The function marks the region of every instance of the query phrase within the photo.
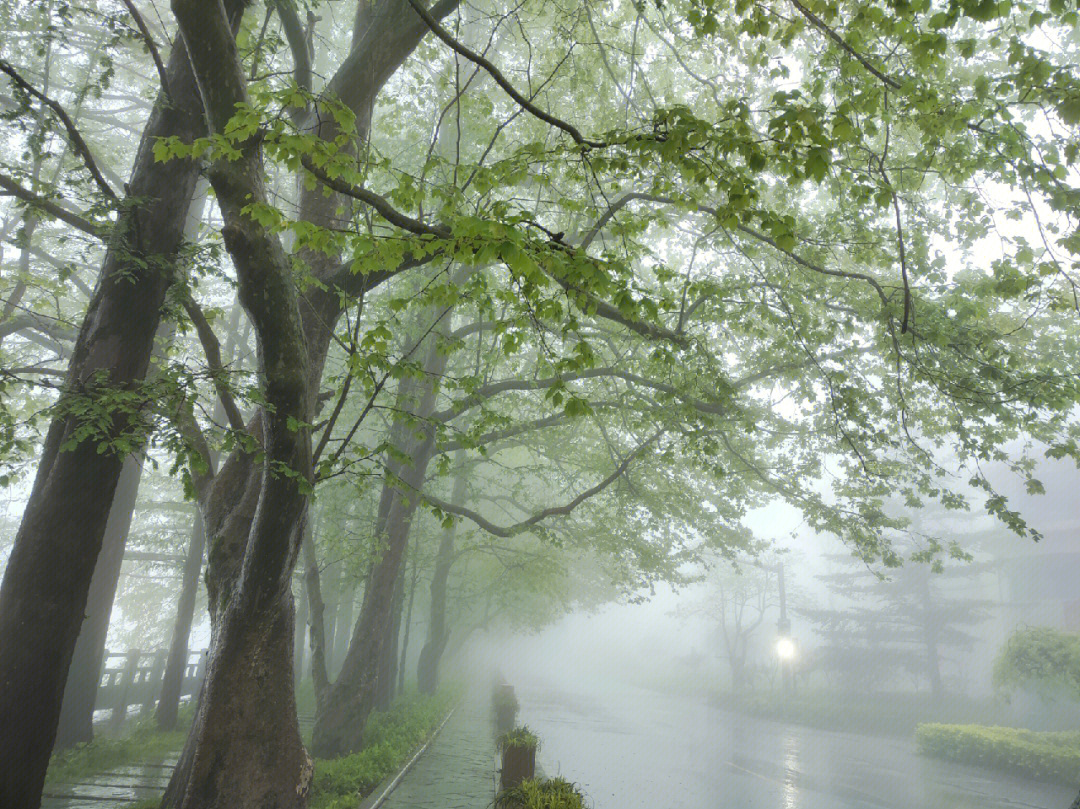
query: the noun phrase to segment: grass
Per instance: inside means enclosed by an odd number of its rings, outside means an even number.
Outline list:
[[[528,727],[523,725],[515,728],[499,736],[497,743],[497,748],[501,751],[511,748],[522,749],[531,749],[538,750],[540,746],[539,738],[535,734],[530,731]]]
[[[584,797],[577,786],[561,778],[551,779],[527,779],[517,786],[500,793],[496,799],[495,806],[499,809],[585,809]]]
[[[841,693],[828,691],[813,691],[787,695],[773,692],[723,696],[719,698],[720,705],[756,716],[830,730],[877,734],[911,736],[919,724],[931,722],[989,724],[1000,722],[1004,706],[989,700],[979,700],[957,696],[939,700],[926,693],[907,692],[868,694]]]
[[[371,714],[364,735],[366,746],[361,752],[336,759],[316,761],[309,809],[354,809],[359,800],[402,766],[415,749],[429,737],[444,717],[453,699],[453,692],[442,692],[434,696],[406,694],[399,697],[387,712]],[[186,706],[181,712],[178,730],[171,732],[158,732],[151,719],[138,721],[121,736],[104,736],[54,756],[47,775],[47,783],[68,782],[122,766],[154,761],[179,752],[183,746],[194,713],[193,706]],[[132,809],[156,809],[160,801],[150,800],[132,804]],[[300,693],[297,700],[302,702],[304,694]]]
[[[1023,729],[996,726],[929,724],[920,724],[916,731],[917,748],[922,754],[947,760],[993,767],[1007,770],[1038,780],[1052,780],[1072,786],[1080,786],[1080,732],[1039,732]]]
[[[419,745],[429,738],[445,715],[452,701],[448,694],[442,693],[431,697],[409,694],[399,697],[387,712],[372,714],[364,732],[365,748],[358,753],[331,760],[316,760],[309,809],[355,809],[357,802],[398,769]]]
[[[156,761],[179,752],[186,740],[188,729],[194,713],[193,707],[189,705],[181,709],[176,731],[159,732],[152,718],[141,719],[124,729],[123,735],[101,735],[90,743],[81,744],[53,755],[46,777],[46,784],[63,783],[123,766]]]

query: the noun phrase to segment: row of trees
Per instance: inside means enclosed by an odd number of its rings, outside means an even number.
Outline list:
[[[709,544],[729,551],[749,542],[741,521],[750,508],[780,498],[801,511],[811,528],[840,535],[865,562],[890,566],[964,551],[930,537],[912,552],[889,541],[906,520],[888,498],[966,509],[956,476],[985,493],[983,506],[1023,536],[1032,532],[987,481],[979,462],[1002,460],[1037,487],[1028,459],[1006,450],[1016,438],[1034,439],[1056,455],[1074,455],[1077,382],[1072,264],[1076,250],[1076,10],[1066,3],[763,4],[698,1],[558,5],[361,0],[355,5],[173,0],[170,10],[128,0],[83,4],[2,2],[4,235],[16,256],[4,275],[2,440],[4,477],[26,500],[0,588],[0,728],[0,804],[36,807],[65,706],[82,705],[83,736],[89,729],[81,673],[96,671],[144,464],[164,459],[194,504],[170,657],[185,658],[202,575],[212,649],[195,720],[163,804],[179,807],[303,806],[313,766],[298,732],[294,686],[297,568],[301,566],[317,714],[311,753],[327,757],[362,748],[366,716],[393,694],[425,558],[430,612],[417,679],[430,690],[450,639],[501,612],[541,619],[552,606],[680,576],[680,564]],[[330,630],[324,603],[357,592],[358,616],[336,611]],[[161,722],[175,721],[174,700],[161,699]]]

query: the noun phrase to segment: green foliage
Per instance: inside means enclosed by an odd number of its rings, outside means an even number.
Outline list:
[[[1043,733],[1022,729],[975,725],[920,724],[915,732],[919,753],[953,761],[976,764],[1009,770],[1037,780],[1052,780],[1073,786],[1080,786],[1080,732],[1060,733]]]
[[[369,793],[406,761],[415,748],[428,739],[448,710],[452,698],[445,692],[430,697],[411,695],[399,696],[388,712],[372,714],[365,729],[363,750],[358,753],[331,760],[318,760],[315,766],[310,805],[311,809],[354,809],[359,799]]]
[[[183,747],[194,712],[193,706],[187,704],[179,712],[177,730],[168,732],[158,731],[152,719],[140,720],[120,737],[100,736],[91,742],[78,745],[52,755],[47,775],[47,782],[52,783],[68,782],[120,766],[153,762],[177,753]]]
[[[1063,690],[1075,699],[1080,699],[1080,636],[1044,627],[1038,627],[1021,630],[1013,634],[1006,643],[994,663],[994,682],[996,686],[1010,692],[1022,687],[1031,686],[1047,697]]]
[[[538,750],[540,746],[540,740],[535,734],[531,732],[527,726],[523,725],[515,728],[501,735],[497,740],[497,748],[501,751],[512,748],[517,749],[529,749]]]
[[[496,809],[586,809],[584,796],[577,786],[561,778],[550,779],[526,779],[517,786],[503,791],[497,796],[495,803]]]

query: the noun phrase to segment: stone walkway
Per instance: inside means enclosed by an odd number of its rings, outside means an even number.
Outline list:
[[[379,809],[486,809],[493,804],[497,775],[497,766],[492,719],[488,700],[473,692],[458,706],[440,733],[387,798]]]

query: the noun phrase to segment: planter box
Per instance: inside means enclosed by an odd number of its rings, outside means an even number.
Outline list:
[[[525,780],[535,777],[535,761],[536,749],[532,747],[508,747],[503,750],[501,778],[501,786],[503,790],[515,787]]]

